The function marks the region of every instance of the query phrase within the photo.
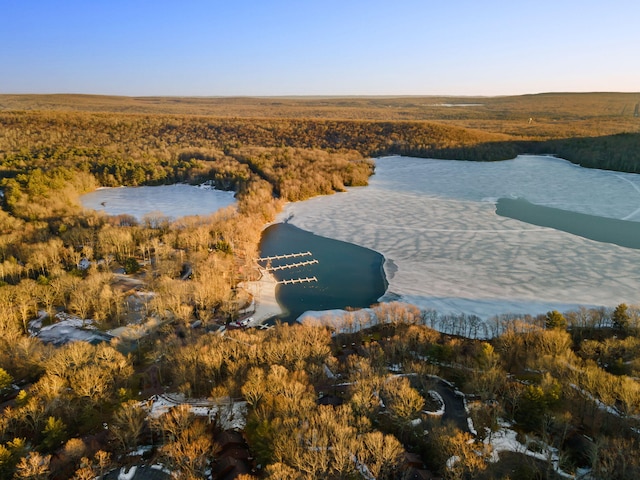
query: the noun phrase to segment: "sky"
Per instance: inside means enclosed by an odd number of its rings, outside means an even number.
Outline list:
[[[508,95],[557,91],[640,91],[640,2],[636,0],[379,0],[152,0],[0,0],[0,93],[78,93],[141,96],[169,95],[184,96],[389,95]]]

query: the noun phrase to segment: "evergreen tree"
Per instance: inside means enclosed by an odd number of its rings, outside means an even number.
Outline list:
[[[567,325],[567,321],[563,314],[562,314],[556,310],[554,310],[547,313],[545,319],[545,327],[548,329],[565,329]]]
[[[623,303],[617,306],[614,310],[611,317],[612,321],[614,327],[620,330],[625,331],[629,327],[630,321],[630,316],[628,310],[628,306]]]

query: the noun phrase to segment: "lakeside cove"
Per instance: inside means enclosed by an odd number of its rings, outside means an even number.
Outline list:
[[[269,262],[273,277],[278,283],[275,292],[284,312],[279,318],[287,322],[294,322],[307,310],[325,310],[367,307],[376,302],[385,292],[387,283],[382,266],[384,260],[381,254],[357,245],[328,238],[305,231],[289,223],[275,223],[264,230],[260,246],[261,257],[272,257]],[[290,268],[278,268],[291,264],[290,258],[286,258],[289,253],[307,250],[315,261],[299,262]],[[301,281],[315,277],[316,281]]]

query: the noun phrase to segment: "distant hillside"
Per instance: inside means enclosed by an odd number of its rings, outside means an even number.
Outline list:
[[[511,158],[520,153],[553,153],[583,166],[640,172],[639,150],[640,119],[637,115],[640,93],[547,93],[533,95],[494,97],[126,97],[87,95],[0,95],[0,127],[3,132],[0,148],[5,155],[23,149],[43,148],[100,147],[120,151],[134,159],[142,148],[150,155],[157,149],[181,150],[194,147],[222,149],[246,145],[261,146],[355,150],[364,155],[404,154],[416,156],[490,161]]]
[[[583,121],[587,119],[615,119],[619,121],[634,118],[635,107],[640,101],[640,93],[547,93],[533,95],[490,97],[396,96],[350,97],[121,97],[115,96],[54,94],[38,95],[0,95],[0,110],[55,110],[95,112],[200,115],[227,117],[308,118],[342,119],[470,121],[484,120],[509,122],[533,119],[535,123],[543,120],[568,121]]]
[[[0,149],[7,153],[36,148],[65,149],[75,147],[107,148],[111,151],[134,152],[140,149],[151,152],[155,149],[211,148],[222,149],[246,145],[269,147],[289,147],[343,150],[355,150],[366,155],[397,153],[411,146],[428,149],[460,147],[509,140],[508,136],[429,122],[385,122],[338,120],[275,119],[234,119],[180,115],[146,115],[134,114],[31,111],[27,112],[0,112],[0,127],[5,133],[0,139]]]

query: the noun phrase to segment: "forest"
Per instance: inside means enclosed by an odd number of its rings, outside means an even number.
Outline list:
[[[588,97],[494,99],[480,112],[440,107],[426,117],[422,99],[324,99],[275,101],[236,99],[171,103],[164,99],[77,98],[0,96],[0,410],[0,478],[116,478],[121,468],[151,469],[162,478],[258,478],[281,479],[342,478],[557,478],[568,475],[590,478],[637,478],[640,460],[624,453],[638,450],[640,410],[640,309],[634,306],[550,313],[538,317],[492,318],[492,335],[482,339],[467,338],[479,320],[464,315],[448,318],[404,304],[390,303],[313,324],[277,325],[270,329],[219,329],[240,317],[250,299],[241,284],[259,277],[256,261],[261,232],[286,203],[365,185],[375,170],[374,156],[397,154],[494,161],[526,152],[552,153],[585,166],[640,172],[640,120],[629,115],[634,97],[599,95]],[[237,204],[205,217],[109,216],[81,208],[78,196],[102,186],[176,184],[208,182],[236,193]],[[105,341],[44,342],[44,332],[71,319],[81,330],[98,334],[125,327],[127,334]],[[510,450],[495,440],[512,434]]]

